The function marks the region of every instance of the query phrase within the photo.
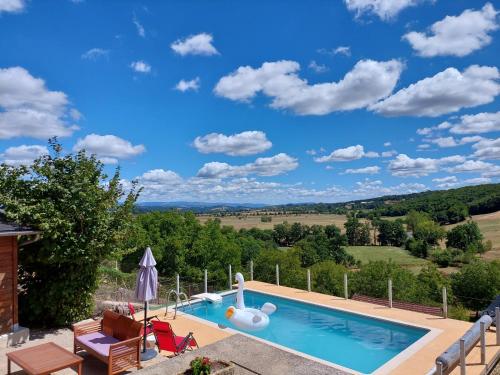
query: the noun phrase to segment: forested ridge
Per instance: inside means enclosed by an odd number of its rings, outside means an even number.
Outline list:
[[[474,215],[495,212],[500,210],[500,184],[484,184],[486,185],[470,186],[455,189],[417,193],[402,195],[392,195],[369,199],[338,203],[314,203],[281,205],[265,208],[269,211],[282,211],[298,213],[304,212],[313,213],[331,213],[344,214],[352,210],[361,211],[357,217],[366,216],[370,212],[379,216],[402,216],[413,210],[427,212],[435,220],[442,224],[460,222],[470,215]]]

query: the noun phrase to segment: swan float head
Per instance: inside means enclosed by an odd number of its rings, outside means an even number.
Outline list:
[[[243,291],[244,291],[244,276],[240,273],[236,273],[235,278],[238,283],[238,288],[236,302],[236,307],[230,306],[225,313],[225,317],[238,328],[249,331],[256,331],[261,330],[267,327],[269,323],[269,316],[276,311],[276,306],[268,302],[265,303],[259,311],[259,309],[249,308],[245,307]]]

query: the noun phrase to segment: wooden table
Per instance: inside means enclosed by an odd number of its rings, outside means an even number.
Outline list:
[[[31,375],[46,375],[59,370],[72,367],[77,367],[78,375],[82,375],[82,366],[83,358],[78,356],[54,343],[51,342],[7,353],[8,365],[8,374],[11,374],[11,361],[19,366],[26,372]]]

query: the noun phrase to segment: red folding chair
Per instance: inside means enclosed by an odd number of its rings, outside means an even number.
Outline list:
[[[199,347],[196,340],[191,331],[186,337],[180,336],[176,336],[171,326],[168,322],[153,320],[155,321],[151,321],[158,346],[159,351],[164,350],[172,352],[176,355],[184,353],[187,350],[192,350]]]
[[[148,336],[149,335],[154,334],[153,329],[151,322],[151,320],[157,318],[155,319],[159,320],[158,316],[156,314],[155,316],[147,317],[146,322],[147,322],[146,327],[146,331],[144,331],[144,325],[141,331],[141,336],[143,337],[144,335]],[[134,307],[132,303],[128,301],[128,306],[131,317],[135,320],[138,321],[135,317],[136,312]]]

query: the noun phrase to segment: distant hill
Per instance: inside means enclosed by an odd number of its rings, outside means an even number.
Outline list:
[[[428,212],[435,220],[443,224],[455,223],[464,220],[466,216],[500,211],[500,184],[486,184],[484,185],[470,186],[449,190],[427,191],[418,193],[399,195],[391,195],[374,198],[337,203],[307,203],[279,205],[272,205],[245,203],[188,202],[184,201],[172,202],[139,202],[136,206],[136,212],[163,211],[173,210],[190,211],[201,214],[225,215],[248,211],[265,214],[271,212],[304,213],[324,213],[345,214],[351,211],[358,211],[358,217],[371,215],[390,216],[403,216],[411,210]]]
[[[355,210],[361,211],[360,216],[366,216],[370,213],[385,216],[403,216],[411,210],[428,212],[437,221],[444,224],[462,221],[466,216],[500,211],[500,184],[484,184],[486,185],[469,186],[455,189],[435,191],[428,191],[410,194],[384,196],[376,198],[337,203],[316,203],[279,205],[266,208],[266,211],[283,211],[297,213],[332,213],[343,214]]]
[[[202,202],[174,201],[176,202],[138,202],[136,205],[136,211],[140,212],[161,211],[175,210],[184,211],[192,211],[197,213],[224,212],[232,212],[245,211],[265,208],[267,206],[263,204],[243,203],[224,203]]]

